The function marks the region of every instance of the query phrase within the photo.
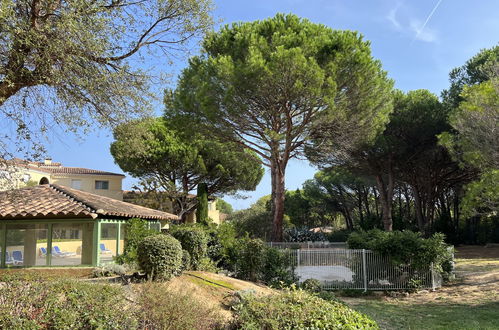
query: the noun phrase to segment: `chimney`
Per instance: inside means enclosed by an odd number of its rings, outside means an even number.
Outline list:
[[[52,158],[45,158],[44,163],[44,165],[51,165],[52,163]]]

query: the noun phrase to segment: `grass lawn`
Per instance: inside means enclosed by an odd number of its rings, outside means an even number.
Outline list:
[[[471,329],[475,330],[482,329],[499,329],[499,302],[487,302],[482,304],[474,305],[447,303],[430,303],[418,304],[381,301],[367,301],[362,303],[350,304],[353,308],[366,314],[376,320],[382,329]]]
[[[465,247],[457,249],[456,258],[456,271],[458,279],[454,282],[434,292],[421,292],[405,298],[375,297],[353,298],[341,298],[351,307],[368,315],[377,321],[382,329],[499,329],[499,248]]]

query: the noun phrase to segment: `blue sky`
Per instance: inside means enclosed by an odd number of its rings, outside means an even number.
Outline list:
[[[239,21],[251,21],[274,16],[278,12],[295,14],[317,23],[321,23],[335,29],[347,29],[359,31],[371,42],[374,57],[381,60],[384,68],[395,81],[395,87],[405,91],[424,88],[438,95],[448,86],[448,74],[451,69],[461,65],[481,49],[492,47],[499,42],[499,1],[495,0],[468,1],[464,0],[421,0],[417,1],[365,0],[336,1],[332,0],[255,0],[248,1],[215,0],[215,18],[224,24]],[[51,157],[67,166],[79,166],[117,172],[122,172],[114,163],[108,149],[113,137],[106,129],[90,133],[82,142],[71,135],[60,134],[51,140],[48,150]],[[316,170],[305,161],[292,161],[288,166],[286,178],[286,188],[292,190],[300,187],[305,180],[312,178]],[[255,192],[243,193],[248,197],[244,199],[225,198],[237,209],[245,208],[262,196],[270,193],[270,176],[267,172]],[[159,70],[176,73],[187,64],[187,59],[176,61],[174,67],[158,62]],[[124,189],[129,189],[135,181],[128,176],[124,181]],[[159,103],[156,111],[159,115],[162,111]],[[161,86],[156,86],[156,90],[162,90]]]

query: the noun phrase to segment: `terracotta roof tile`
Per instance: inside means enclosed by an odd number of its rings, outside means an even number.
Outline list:
[[[136,205],[62,186],[51,184],[0,192],[0,219],[42,218],[59,217],[81,217],[96,218],[115,217],[130,218],[137,217],[145,219],[168,220],[177,220],[178,216],[168,213],[159,211]]]
[[[47,173],[56,174],[86,174],[99,175],[120,176],[124,177],[124,175],[117,173],[105,171],[91,169],[78,167],[69,167],[63,166],[59,163],[44,164],[43,162],[34,162],[22,160],[22,159],[15,158],[10,161],[13,163],[23,167]]]

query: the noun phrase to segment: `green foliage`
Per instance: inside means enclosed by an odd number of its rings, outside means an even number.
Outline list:
[[[426,269],[432,262],[438,271],[444,272],[443,268],[447,266],[449,262],[452,262],[452,256],[448,246],[444,241],[444,235],[438,233],[427,239],[423,238],[420,233],[409,231],[399,231],[387,232],[375,229],[375,230],[354,232],[350,235],[347,241],[349,249],[364,249],[377,252],[385,256],[389,256],[394,265],[410,265],[417,269]]]
[[[292,259],[287,251],[274,248],[266,247],[264,255],[264,262],[263,267],[261,270],[261,280],[268,285],[272,287],[287,287],[297,282],[297,278],[294,273],[294,269],[292,263]]]
[[[182,271],[187,270],[191,270],[192,266],[191,261],[191,257],[188,251],[187,251],[183,249],[182,252]]]
[[[174,202],[173,207],[178,209],[177,213],[184,212],[193,205],[186,195],[200,183],[207,184],[206,191],[210,195],[216,193],[233,192],[239,190],[254,190],[263,175],[263,169],[258,159],[253,153],[245,151],[235,144],[223,143],[207,135],[202,135],[196,130],[188,130],[178,127],[176,121],[163,118],[156,118],[131,122],[117,127],[114,132],[114,141],[111,146],[111,153],[121,169],[135,177],[140,178],[147,191],[165,192],[165,198]]]
[[[64,130],[84,132],[98,124],[112,124],[147,113],[150,105],[151,93],[149,89],[150,76],[146,59],[148,55],[175,52],[189,48],[189,41],[210,29],[212,20],[210,16],[212,1],[179,0],[173,1],[152,0],[127,2],[98,0],[94,1],[80,0],[48,2],[26,1],[1,1],[0,3],[0,39],[2,43],[0,50],[0,122],[8,124],[15,133],[0,140],[0,158],[6,159],[4,146],[14,153],[16,148],[39,157],[43,151],[43,138],[57,126],[61,126]],[[28,149],[35,143],[34,150]]]
[[[220,211],[222,213],[229,215],[233,213],[234,211],[232,205],[226,201],[220,198],[217,198],[216,203],[216,209]]]
[[[236,277],[254,282],[258,281],[262,281],[268,285],[276,287],[287,286],[291,285],[297,280],[294,275],[294,271],[292,267],[291,259],[285,251],[267,247],[263,241],[259,239],[253,239],[246,237],[237,240],[234,246],[235,254],[235,258],[233,259],[235,272]]]
[[[242,238],[237,241],[235,248],[237,252],[235,269],[237,277],[245,280],[256,281],[260,279],[260,273],[264,266],[265,262],[265,253],[266,247],[264,242],[260,239]]]
[[[209,238],[208,241],[208,245],[207,256],[213,261],[216,266],[232,271],[235,263],[235,254],[236,232],[234,224],[230,222],[224,222],[217,226],[211,226],[206,229]]]
[[[457,108],[463,100],[463,96],[462,93],[465,86],[470,86],[482,83],[483,82],[489,80],[489,76],[485,68],[491,62],[495,62],[499,61],[499,46],[495,46],[489,49],[484,49],[470,59],[462,66],[454,69],[449,73],[450,85],[449,89],[443,91],[442,96],[445,105],[450,108]]]
[[[155,235],[146,237],[138,244],[138,259],[139,265],[149,278],[156,280],[168,280],[180,273],[182,266],[182,247],[179,241],[169,235],[157,234]]]
[[[251,237],[265,240],[269,240],[272,230],[272,220],[270,210],[270,195],[262,197],[247,209],[238,211],[235,212],[228,217],[227,222],[233,223],[239,237],[247,234]]]
[[[123,264],[136,265],[138,261],[138,257],[137,250],[139,243],[146,237],[152,235],[157,234],[157,232],[153,230],[148,229],[148,221],[136,218],[128,220],[125,226],[125,232],[124,249],[123,253],[116,257],[115,260],[118,264]]]
[[[236,317],[235,321],[236,325],[239,329],[349,329],[379,329],[375,321],[362,314],[357,312],[342,304],[334,301],[327,301],[301,290],[287,290],[281,293],[262,297],[247,297],[240,305],[236,306]]]
[[[313,293],[317,293],[321,291],[322,291],[322,285],[320,281],[316,279],[311,278],[304,281],[300,284],[300,288],[308,292]]]
[[[485,218],[490,217],[497,217],[499,214],[499,169],[494,169],[483,173],[478,181],[472,182],[466,186],[466,194],[463,199],[461,205],[464,215],[472,216],[479,214],[485,215]]]
[[[166,111],[167,117],[180,119],[188,126],[206,130],[226,141],[235,141],[258,154],[263,164],[270,166],[273,178],[272,191],[275,197],[273,209],[279,216],[274,218],[274,239],[281,239],[283,226],[282,214],[284,198],[281,193],[285,181],[283,176],[289,159],[302,155],[305,143],[311,136],[313,128],[327,122],[328,127],[322,127],[315,132],[332,132],[336,142],[342,141],[355,143],[373,138],[383,127],[391,110],[391,95],[392,82],[388,79],[379,62],[372,57],[369,42],[356,32],[333,30],[325,25],[315,24],[294,15],[278,14],[274,17],[260,21],[240,23],[223,26],[219,32],[208,34],[203,43],[203,54],[191,59],[188,68],[183,71],[178,86]]]
[[[499,153],[498,149],[499,135],[497,128],[499,124],[499,46],[494,49],[497,53],[495,60],[484,63],[480,66],[481,80],[489,79],[478,84],[462,87],[461,102],[452,115],[450,120],[456,134],[446,133],[440,136],[441,143],[447,147],[457,159],[461,161],[463,166],[472,166],[481,170],[480,178],[466,186],[466,193],[461,205],[464,216],[482,215],[487,217],[496,215],[499,211],[499,191],[496,183],[499,178]]]
[[[129,308],[126,302],[124,293],[121,287],[70,280],[62,280],[40,281],[39,279],[34,281],[18,280],[4,281],[0,287],[0,328],[7,329],[135,329],[138,325],[134,315],[128,312]]]
[[[208,188],[206,183],[202,182],[198,183],[197,190],[197,198],[198,202],[196,208],[196,221],[202,224],[207,224],[209,223],[208,214]]]
[[[202,258],[206,257],[207,252],[208,236],[203,228],[199,226],[185,225],[178,225],[176,226],[171,226],[170,231],[171,235],[177,239],[181,244],[183,249],[189,252],[191,259],[191,265],[194,270],[197,270]]]
[[[183,288],[178,289],[169,287],[169,283],[144,283],[141,288],[138,294],[139,311],[137,315],[140,320],[141,329],[195,329],[200,330],[217,329],[222,323],[223,319],[216,307],[201,300],[190,291]]]
[[[319,241],[326,241],[327,236],[325,233],[319,232],[310,231],[309,228],[290,228],[285,231],[285,238],[287,242],[303,242],[314,241],[312,242]]]
[[[216,264],[213,260],[207,257],[203,257],[199,262],[197,269],[197,270],[202,271],[216,273],[220,270],[219,269]]]

